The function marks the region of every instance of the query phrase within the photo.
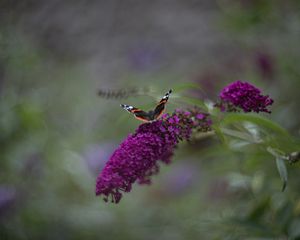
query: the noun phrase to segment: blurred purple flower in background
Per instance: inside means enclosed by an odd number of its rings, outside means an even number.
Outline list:
[[[180,140],[189,140],[193,129],[200,131],[210,131],[210,123],[208,114],[202,113],[196,110],[188,111],[177,110],[171,115],[165,114],[160,120],[140,125],[134,134],[128,136],[127,138],[112,155],[104,168],[97,178],[96,189],[96,195],[104,195],[104,200],[107,201],[110,195],[112,202],[118,203],[122,197],[121,191],[128,192],[132,189],[132,184],[137,181],[141,184],[151,184],[150,177],[159,171],[158,161],[168,164],[171,160],[175,148]]]
[[[139,71],[152,70],[157,67],[159,66],[162,55],[161,49],[157,46],[148,44],[138,44],[140,45],[134,47],[130,52],[128,56],[129,60],[129,62],[134,69]]]
[[[190,164],[184,163],[186,164],[181,164],[177,166],[171,170],[166,175],[162,184],[165,193],[172,196],[177,195],[179,195],[186,192],[187,189],[191,187],[195,183],[199,176],[199,169],[191,163]]]
[[[14,187],[5,185],[1,185],[0,188],[0,217],[4,215],[7,211],[9,209],[14,205],[16,198],[16,190]]]
[[[237,81],[230,84],[223,89],[220,94],[221,103],[215,105],[221,108],[222,111],[226,111],[230,112],[233,111],[237,111],[241,109],[245,112],[249,112],[253,111],[258,113],[259,112],[263,112],[272,113],[267,108],[268,106],[273,104],[273,100],[267,95],[262,95],[260,90],[254,86],[246,82]]]
[[[258,70],[262,77],[262,78],[267,79],[272,79],[272,78],[274,74],[274,66],[273,59],[269,54],[261,52],[260,52],[256,54],[255,59],[255,63]]]
[[[87,147],[83,154],[83,157],[86,162],[87,166],[89,170],[93,176],[97,176],[99,171],[98,169],[102,169],[104,166],[107,160],[113,152],[116,146],[116,144],[112,143],[102,143],[98,145],[94,144]]]

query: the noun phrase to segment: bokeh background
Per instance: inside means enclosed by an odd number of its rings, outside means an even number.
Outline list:
[[[96,177],[113,151],[124,138],[140,124],[119,107],[120,103],[130,104],[149,109],[169,89],[189,83],[199,86],[202,90],[187,90],[173,94],[168,105],[168,111],[189,105],[183,99],[190,97],[215,100],[223,86],[238,79],[248,81],[260,87],[275,100],[271,115],[264,115],[287,129],[294,137],[299,137],[300,71],[300,2],[296,0],[283,1],[277,0],[165,0],[139,1],[129,0],[91,1],[1,0],[0,8],[0,239],[175,239],[297,239],[300,235],[300,221],[299,166],[288,166],[289,176],[288,189],[281,193],[281,181],[271,155],[252,146],[242,151],[225,147],[215,136],[190,143],[182,143],[176,152],[173,163],[168,166],[162,166],[160,174],[154,177],[152,186],[141,186],[135,185],[131,193],[126,194],[119,204],[104,203],[94,192]],[[123,99],[97,95],[99,89],[121,91],[135,89],[132,95]]]

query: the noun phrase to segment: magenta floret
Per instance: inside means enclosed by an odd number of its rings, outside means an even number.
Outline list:
[[[246,82],[237,81],[232,83],[227,86],[221,91],[220,96],[221,101],[220,107],[222,111],[236,111],[237,109],[241,109],[245,112],[249,112],[253,111],[258,113],[259,112],[265,112],[270,113],[272,112],[266,108],[273,104],[273,100],[267,95],[262,95],[260,90],[254,86]]]

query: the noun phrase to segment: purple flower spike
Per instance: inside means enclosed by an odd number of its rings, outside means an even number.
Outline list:
[[[189,139],[193,129],[200,131],[209,131],[210,126],[204,123],[209,120],[207,115],[201,120],[194,118],[200,112],[188,112],[193,117],[187,117],[185,111],[177,111],[172,115],[164,115],[160,120],[140,125],[134,134],[127,137],[127,138],[112,155],[97,179],[96,188],[96,195],[103,195],[106,202],[111,195],[111,202],[118,203],[122,197],[121,191],[130,193],[133,183],[137,181],[141,184],[151,184],[151,176],[159,172],[159,167],[158,162],[160,161],[167,164],[170,163],[174,150],[180,140]]]
[[[223,89],[220,94],[221,104],[215,105],[226,111],[237,111],[239,107],[245,112],[249,112],[253,111],[258,113],[259,112],[263,112],[272,113],[266,108],[273,103],[273,99],[271,99],[267,94],[266,96],[262,95],[260,90],[254,86],[246,82],[237,81],[230,84]]]
[[[175,146],[177,142],[176,135],[172,133],[171,129],[165,129],[166,133],[161,131],[162,127],[162,120],[150,123],[142,124],[133,135],[129,135],[127,138],[113,154],[100,175],[97,180],[96,191],[96,195],[102,194],[105,196],[104,200],[107,201],[110,194],[112,197],[112,202],[118,203],[122,197],[122,193],[119,191],[129,192],[133,183],[138,180],[139,183],[147,184],[151,183],[150,176],[157,173],[159,171],[158,160],[169,164]]]

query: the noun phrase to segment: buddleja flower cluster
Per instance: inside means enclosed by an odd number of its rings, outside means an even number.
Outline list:
[[[259,112],[263,112],[272,113],[267,108],[268,106],[273,104],[273,100],[267,95],[266,96],[262,95],[260,90],[254,86],[246,82],[237,81],[230,84],[223,89],[220,94],[221,103],[215,105],[220,107],[222,111],[232,112],[233,111],[239,111],[240,108],[245,112],[249,112],[253,111],[258,113]]]
[[[158,120],[140,125],[134,134],[130,134],[115,151],[112,155],[97,179],[96,186],[96,195],[102,195],[105,201],[111,200],[112,202],[117,203],[122,199],[122,192],[130,192],[134,183],[147,184],[151,184],[151,176],[159,172],[159,163],[170,163],[175,149],[181,140],[189,140],[194,132],[206,132],[211,131],[212,120],[209,114],[204,112],[197,108],[187,111],[177,110],[171,115],[165,114]],[[241,109],[245,112],[271,112],[266,108],[274,102],[269,96],[262,96],[260,90],[252,85],[240,81],[236,81],[223,89],[220,94],[220,102],[214,105],[224,111],[230,112],[237,111]]]
[[[129,192],[136,181],[141,184],[150,184],[152,175],[158,173],[159,169],[159,161],[166,164],[170,163],[174,150],[180,140],[189,140],[193,130],[200,131],[209,131],[211,122],[208,114],[195,110],[191,111],[184,111],[178,110],[171,115],[165,115],[159,120],[153,122],[140,125],[134,134],[128,136],[125,140],[113,154],[110,158],[100,175],[98,176],[96,186],[96,195],[103,195],[106,202],[110,196],[112,202],[118,203],[122,197],[122,192]]]

